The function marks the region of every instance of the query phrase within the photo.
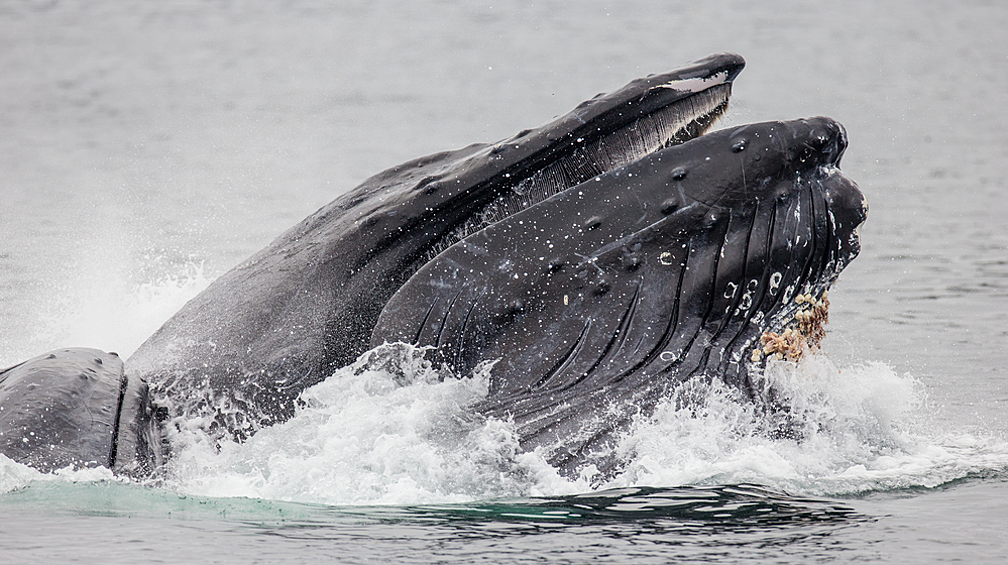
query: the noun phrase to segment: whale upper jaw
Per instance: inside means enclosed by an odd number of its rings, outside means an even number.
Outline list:
[[[744,59],[734,54],[712,55],[680,69],[635,80],[613,93],[595,96],[553,122],[531,130],[524,130],[513,137],[491,145],[475,146],[443,170],[425,177],[417,184],[424,194],[403,203],[407,214],[421,202],[431,213],[418,221],[431,221],[433,216],[450,215],[452,227],[432,241],[420,259],[424,263],[464,237],[589,179],[640,159],[661,149],[688,141],[706,133],[727,109],[732,83],[744,66]],[[437,193],[427,204],[422,197]]]

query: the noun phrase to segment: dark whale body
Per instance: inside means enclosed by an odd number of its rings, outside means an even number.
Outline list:
[[[464,375],[485,361],[495,361],[488,396],[474,411],[514,420],[525,448],[541,447],[552,463],[572,474],[585,464],[613,465],[593,456],[639,412],[647,413],[679,384],[694,379],[720,379],[757,403],[767,401],[755,380],[763,363],[761,338],[800,326],[801,302],[822,295],[858,250],[856,229],[866,217],[863,196],[837,169],[847,141],[842,126],[827,118],[748,125],[704,135],[726,108],[732,82],[744,64],[740,56],[715,55],[679,70],[634,81],[617,92],[592,99],[556,121],[493,145],[476,145],[411,161],[376,175],[303,221],[193,299],[134,353],[117,381],[115,372],[106,380],[123,388],[150,386],[161,417],[207,415],[212,429],[241,438],[292,415],[298,395],[372,347],[396,340],[431,347],[434,359]],[[72,460],[132,469],[153,469],[162,456],[149,440],[134,440],[155,409],[144,389],[131,404],[108,394],[114,438],[86,446]],[[58,468],[68,457],[48,457],[39,449],[4,449],[7,456],[43,468]],[[0,398],[0,407],[31,404],[41,387]],[[65,384],[50,378],[41,388],[72,390],[77,369],[68,359]],[[116,463],[126,419],[130,424],[129,462]],[[39,360],[0,373],[0,385]],[[0,418],[0,437],[18,437],[26,428],[4,428]]]
[[[464,372],[487,359],[496,359],[489,396],[478,409],[481,413],[514,418],[526,444],[546,447],[555,466],[575,467],[614,432],[624,429],[639,410],[648,413],[678,385],[693,378],[719,378],[755,402],[765,401],[752,357],[766,331],[783,332],[799,310],[795,296],[821,296],[859,249],[853,230],[865,219],[861,192],[835,168],[847,144],[843,128],[830,119],[754,124],[716,132],[653,154],[597,178],[487,228],[448,249],[416,273],[387,304],[372,337],[372,345],[396,340],[436,346],[438,357]]]
[[[147,475],[163,462],[160,433],[157,429],[147,384],[138,378],[127,378],[124,374],[124,366],[117,354],[86,348],[70,348],[51,352],[0,371],[0,452],[10,458],[43,471],[50,471],[69,466],[79,467],[100,465],[119,473],[140,476]]]

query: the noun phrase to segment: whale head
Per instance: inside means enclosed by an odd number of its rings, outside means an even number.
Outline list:
[[[768,359],[796,359],[821,339],[828,306],[826,291],[859,250],[857,230],[868,212],[862,194],[838,169],[848,140],[842,126],[827,118],[753,124],[707,133],[727,108],[732,82],[745,64],[739,56],[722,53],[677,70],[636,80],[610,94],[597,96],[550,123],[494,144],[479,144],[410,161],[377,174],[284,233],[264,249],[216,280],[153,334],[125,363],[91,350],[65,350],[1,371],[0,413],[7,405],[9,440],[2,450],[41,468],[55,468],[69,461],[104,462],[122,472],[145,472],[163,461],[160,423],[175,417],[197,417],[210,431],[241,438],[292,416],[299,394],[370,349],[394,341],[426,346],[438,362],[462,375],[492,363],[487,396],[473,407],[475,413],[512,420],[524,448],[540,450],[553,465],[573,475],[586,465],[613,469],[611,442],[640,414],[647,415],[689,383],[720,381],[745,398],[773,407],[775,400],[760,380]],[[53,442],[30,442],[32,426],[52,428],[43,438],[85,438],[57,451]],[[68,405],[60,399],[81,392],[96,402]],[[60,426],[49,426],[49,416],[62,418]]]
[[[373,347],[397,341],[432,347],[438,361],[464,375],[485,362],[494,362],[487,399],[476,409],[483,414],[514,419],[525,447],[544,446],[554,463],[569,467],[585,461],[584,452],[624,427],[634,413],[647,412],[685,381],[720,379],[753,400],[760,400],[758,373],[768,358],[797,355],[821,336],[826,290],[857,252],[857,227],[865,217],[864,198],[838,167],[847,142],[842,126],[826,118],[749,125],[707,133],[726,109],[733,81],[745,64],[740,56],[722,53],[670,72],[639,79],[610,94],[597,96],[550,123],[493,144],[481,144],[420,158],[379,173],[283,234],[268,247],[220,278],[173,317],[127,361],[127,371],[147,378],[173,414],[200,415],[239,438],[291,415],[298,394]]]
[[[733,81],[745,64],[741,56],[718,54],[669,72],[634,80],[619,90],[590,99],[552,122],[493,144],[477,144],[416,159],[378,173],[278,237],[267,247],[221,277],[174,315],[127,360],[127,372],[149,379],[157,396],[171,401],[170,413],[212,415],[216,424],[241,437],[263,425],[289,418],[299,393],[354,360],[371,345],[378,319],[388,302],[415,273],[457,243],[573,187],[652,154],[703,135],[726,110]]]
[[[796,358],[820,339],[827,306],[826,291],[859,250],[857,228],[865,220],[866,204],[859,190],[838,168],[848,140],[842,125],[826,117],[754,124],[713,132],[660,150],[581,183],[470,234],[425,264],[386,304],[371,342],[404,341],[435,347],[438,359],[460,371],[471,371],[481,363],[493,360],[489,398],[480,409],[489,414],[514,419],[527,446],[544,446],[555,464],[566,467],[587,462],[586,452],[626,426],[631,416],[651,409],[685,381],[719,379],[755,401],[768,401],[758,380],[767,358]]]

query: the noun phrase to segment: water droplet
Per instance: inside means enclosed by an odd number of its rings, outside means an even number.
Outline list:
[[[607,278],[603,278],[598,281],[595,291],[597,295],[601,295],[605,294],[611,289],[612,285],[611,281]]]
[[[661,212],[666,215],[675,212],[679,207],[679,203],[677,199],[671,198],[664,201],[661,205]]]

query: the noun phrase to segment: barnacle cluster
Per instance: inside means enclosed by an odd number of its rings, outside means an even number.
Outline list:
[[[828,321],[828,311],[829,303],[826,290],[818,300],[810,294],[798,294],[794,299],[798,307],[793,319],[795,323],[790,325],[780,334],[768,331],[763,333],[760,339],[762,348],[753,350],[751,361],[758,362],[764,357],[797,361],[812,348],[820,349],[820,342],[825,336],[824,326]]]

